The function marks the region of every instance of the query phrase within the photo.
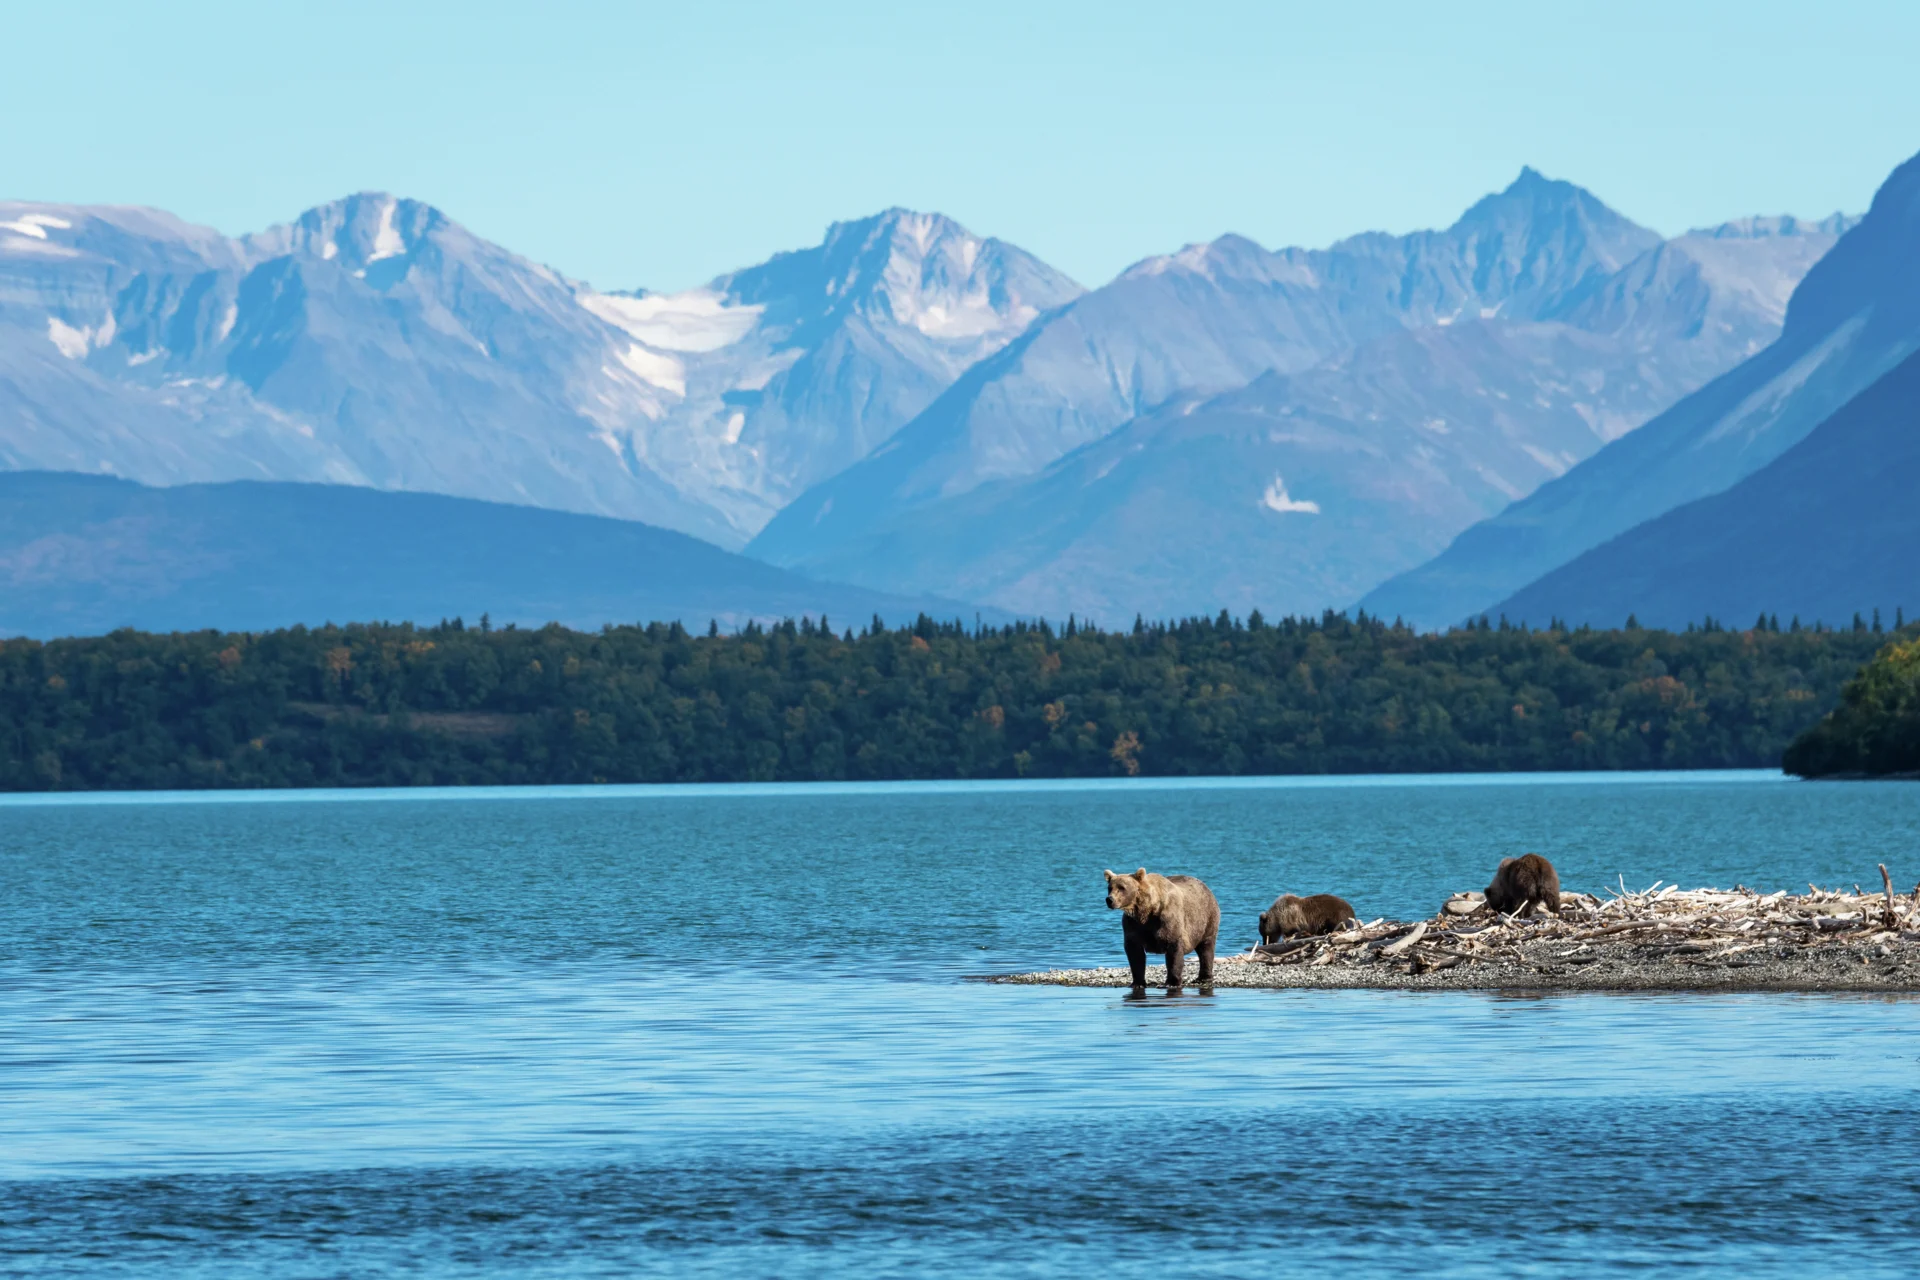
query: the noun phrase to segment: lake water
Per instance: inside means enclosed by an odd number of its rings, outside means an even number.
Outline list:
[[[1665,881],[1778,888],[1920,879],[1920,785],[1800,783],[1739,774],[22,797],[0,800],[0,1272],[30,1274],[475,1275],[1293,1274],[1330,1268],[1453,1276],[1735,1270],[1747,1276],[1910,1275],[1920,1268],[1920,1000],[1878,997],[1194,991],[1181,995],[986,985],[969,974],[1122,961],[1100,871],[1140,866],[1202,875],[1223,902],[1222,950],[1253,942],[1255,917],[1279,891],[1341,891],[1366,916],[1428,913],[1452,890],[1482,887],[1500,855],[1545,851],[1572,889]]]

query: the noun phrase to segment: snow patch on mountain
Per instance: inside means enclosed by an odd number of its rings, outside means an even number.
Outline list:
[[[595,315],[655,349],[688,353],[711,353],[738,343],[752,331],[766,309],[762,306],[733,304],[721,293],[708,287],[667,295],[582,292],[580,303]]]
[[[36,239],[47,240],[47,228],[70,229],[73,223],[53,215],[29,214],[13,220],[0,221],[0,229]]]
[[[1289,493],[1282,476],[1277,473],[1264,491],[1260,504],[1265,509],[1278,513],[1321,514],[1321,508],[1316,501],[1295,499]]]
[[[617,357],[625,367],[649,383],[681,397],[686,396],[686,382],[685,369],[681,362],[670,356],[655,352],[637,344],[631,344]]]
[[[83,360],[91,349],[103,349],[112,344],[117,332],[116,318],[110,310],[98,326],[73,326],[53,315],[47,316],[47,333],[49,339],[62,355],[71,360]]]
[[[92,334],[90,329],[72,327],[56,317],[48,316],[47,321],[48,337],[59,352],[70,360],[83,359],[89,350]]]
[[[394,222],[397,201],[389,197],[381,206],[378,224],[375,230],[372,245],[366,259],[369,264],[382,260],[403,255],[407,250],[406,244]]]
[[[896,317],[927,336],[938,339],[975,339],[1008,329],[1017,330],[1025,327],[1040,314],[1033,306],[1017,305],[1002,311],[995,308],[984,287],[974,292],[951,300],[921,302],[918,297],[910,294],[899,300]]]
[[[894,209],[871,218],[829,226],[823,242],[676,294],[601,292],[576,286],[577,305],[638,344],[640,350],[618,358],[619,367],[675,394],[630,426],[630,448],[686,494],[722,512],[736,534],[725,545],[739,545],[799,491],[877,449],[970,366],[1010,342],[1045,311],[1080,294],[1078,286],[1012,246],[975,235],[943,215]],[[662,353],[670,353],[678,370],[669,374]]]

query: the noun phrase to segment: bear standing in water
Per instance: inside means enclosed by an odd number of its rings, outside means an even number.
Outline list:
[[[1200,880],[1186,875],[1164,876],[1141,869],[1130,875],[1106,871],[1107,907],[1122,911],[1124,945],[1135,988],[1145,987],[1146,957],[1149,952],[1165,955],[1168,989],[1180,987],[1186,952],[1197,952],[1200,985],[1211,984],[1220,913],[1215,897]]]
[[[1265,944],[1277,943],[1286,935],[1320,935],[1332,932],[1357,916],[1354,910],[1343,898],[1329,894],[1319,894],[1304,898],[1285,893],[1259,919],[1260,937]]]
[[[1560,887],[1556,871],[1548,860],[1537,854],[1529,853],[1519,858],[1507,858],[1502,860],[1485,894],[1486,905],[1495,911],[1512,914],[1525,910],[1531,903],[1539,903],[1557,915],[1561,906]]]

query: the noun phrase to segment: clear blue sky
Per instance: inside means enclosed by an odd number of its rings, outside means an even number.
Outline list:
[[[153,204],[230,232],[258,229],[355,189],[386,189],[432,202],[483,235],[602,287],[678,288],[817,239],[825,224],[895,204],[941,211],[1026,247],[1090,285],[1144,256],[1234,230],[1268,244],[1320,245],[1355,231],[1444,225],[1476,197],[1505,185],[1524,163],[1583,184],[1626,214],[1667,233],[1748,213],[1860,211],[1890,167],[1920,148],[1920,4],[1795,2],[1427,3],[882,3],[363,3],[359,0],[62,4],[0,0],[6,126],[0,128],[0,197]]]

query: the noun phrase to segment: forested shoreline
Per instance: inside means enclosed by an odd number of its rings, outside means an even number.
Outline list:
[[[1782,764],[1787,771],[1805,777],[1920,775],[1920,640],[1908,635],[1886,646],[1843,689],[1839,707],[1799,736],[1786,750]]]
[[[892,631],[877,621],[856,631],[809,620],[696,636],[676,624],[572,630],[378,624],[241,633],[115,633],[97,638],[0,641],[0,790],[52,790],[1118,776],[1776,767],[1786,746],[1839,702],[1842,687],[1890,638],[1862,621],[1849,629],[1705,626],[1682,632],[1479,626],[1431,635],[1362,615],[1264,621],[1258,614],[1100,631],[1075,624],[975,629],[927,620]]]

